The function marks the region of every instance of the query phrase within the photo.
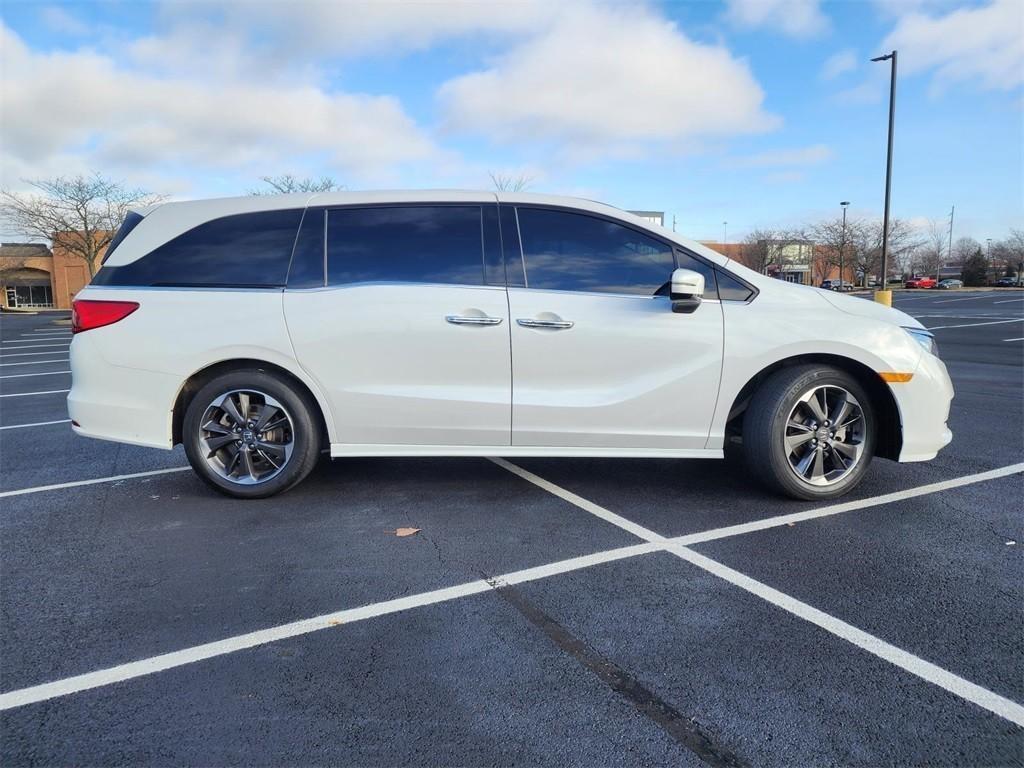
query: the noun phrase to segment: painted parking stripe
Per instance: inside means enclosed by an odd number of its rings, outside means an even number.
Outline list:
[[[1024,318],[1016,318],[1018,319],[1004,320],[1000,320],[988,322],[974,323],[953,325],[930,327],[927,330],[932,330],[956,328],[971,327],[984,326],[1002,324],[1017,322],[1024,322]]]
[[[68,393],[70,389],[62,389],[60,390],[53,390],[41,391],[22,393],[0,394],[0,398],[9,397],[22,397],[53,394]]]
[[[1024,337],[1020,337],[1022,338],[1017,338],[1005,339],[1002,341],[1007,342],[1013,342],[1024,341]]]
[[[26,337],[34,339],[41,339],[53,337],[56,338],[66,338],[71,336],[71,332],[54,331],[43,334],[29,334],[23,333],[19,335],[22,337]]]
[[[41,422],[21,424],[4,426],[0,426],[0,430],[8,430],[25,428],[46,426],[60,424],[70,423],[71,419],[63,419],[61,420],[47,421]]]
[[[676,541],[671,540],[552,483],[503,459],[490,459],[524,479],[583,509],[648,541],[662,546],[664,550],[800,618],[805,620],[922,679],[948,691],[1024,728],[1024,707],[1012,701],[893,645],[864,631],[694,551]],[[1024,463],[1000,469],[1004,475],[1024,471]],[[576,499],[585,502],[578,505]]]
[[[61,354],[61,351],[38,352],[25,353],[25,352],[5,353],[0,349],[0,359],[14,357],[41,356],[57,354]]]
[[[4,344],[0,345],[0,352],[20,352],[27,349],[45,349],[58,348],[66,350],[69,349],[69,344],[55,343],[49,344],[40,344],[12,345]]]
[[[994,302],[994,304],[1003,304],[1007,303],[1024,301],[1024,297],[1017,298],[1004,300]]]
[[[795,598],[683,546],[671,545],[670,551],[690,563],[846,641],[910,673],[1019,726],[1024,727],[1024,706],[1013,701],[885,641]]]
[[[0,363],[0,367],[9,366],[13,366],[36,365],[52,363],[63,363],[70,362],[70,358],[61,358],[56,360],[36,361],[22,361],[10,363]]]
[[[934,303],[938,304],[958,302],[977,300],[987,298],[991,298],[990,294],[982,294],[982,295],[937,301]]]
[[[71,370],[63,370],[65,371],[60,371],[41,373],[17,374],[12,374],[0,376],[0,379],[21,378],[26,377],[55,375],[66,374],[70,374]]]
[[[49,491],[115,482],[132,479],[189,471],[191,467],[177,467],[90,479],[11,490],[0,492],[0,498],[19,496]]]
[[[1024,472],[1024,462],[995,469],[858,500],[843,502],[813,509],[676,537],[671,541],[684,545],[691,545],[821,518],[896,502],[1010,476]]]
[[[489,579],[480,579],[449,587],[326,614],[236,636],[64,679],[0,694],[0,710],[6,710],[121,682],[265,644],[361,621],[483,593],[509,585],[520,584],[657,551],[659,545],[644,543],[595,553],[505,574]]]
[[[584,510],[598,515],[610,523],[628,526],[628,530],[659,538],[636,545],[604,551],[506,574],[492,579],[469,582],[456,586],[341,611],[249,633],[113,667],[0,694],[0,710],[18,707],[105,686],[264,644],[332,627],[481,593],[508,584],[519,584],[605,563],[661,551],[683,550],[689,555],[700,556],[606,509],[500,459],[501,466],[515,467],[520,476],[529,476],[543,481],[545,490],[549,487],[566,500],[585,502]],[[63,484],[55,487],[70,487],[115,479],[105,478],[101,480]],[[25,489],[0,496],[39,491],[43,489]],[[715,562],[715,568],[726,568]],[[907,661],[901,655],[896,661]]]

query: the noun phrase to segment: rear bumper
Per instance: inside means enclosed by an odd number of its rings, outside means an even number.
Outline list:
[[[106,362],[89,342],[86,334],[75,338],[70,349],[72,384],[67,400],[69,417],[76,423],[71,426],[76,434],[101,439],[169,450],[172,446],[171,431],[172,408],[181,382],[178,377],[156,372],[116,366]]]
[[[925,461],[935,458],[939,451],[951,442],[952,434],[947,423],[954,390],[946,368],[939,358],[926,353],[922,357],[911,381],[905,383],[890,385],[898,404],[902,426],[902,447],[899,458],[899,462],[914,462]]]

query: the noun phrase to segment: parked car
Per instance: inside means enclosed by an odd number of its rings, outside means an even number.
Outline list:
[[[1004,276],[995,281],[994,285],[998,287],[1015,287],[1019,285],[1018,278],[1010,276]]]
[[[852,291],[855,287],[850,281],[838,280],[824,280],[821,284],[821,289],[845,292]]]
[[[522,193],[452,192],[336,192],[166,203],[130,213],[95,277],[74,302],[69,413],[76,434],[165,449],[181,443],[193,468],[209,485],[232,496],[254,498],[285,491],[307,476],[324,450],[332,456],[560,456],[722,458],[728,446],[770,488],[800,499],[830,499],[858,485],[874,455],[905,462],[930,460],[952,438],[946,422],[953,390],[932,336],[916,319],[880,304],[773,280],[693,242],[620,210],[590,201]]]
[[[942,289],[956,289],[964,287],[964,283],[958,279],[948,278],[938,281],[937,288]]]
[[[936,279],[929,277],[911,277],[904,282],[904,287],[908,289],[915,289],[919,288],[924,289],[936,288]]]

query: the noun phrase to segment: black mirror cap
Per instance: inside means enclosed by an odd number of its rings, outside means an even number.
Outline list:
[[[691,295],[671,294],[671,302],[672,312],[687,314],[694,312],[702,302],[701,296]]]

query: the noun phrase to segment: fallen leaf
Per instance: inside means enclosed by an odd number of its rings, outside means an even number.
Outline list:
[[[401,527],[396,529],[394,533],[398,537],[405,537],[413,535],[419,532],[422,529],[410,527]]]

